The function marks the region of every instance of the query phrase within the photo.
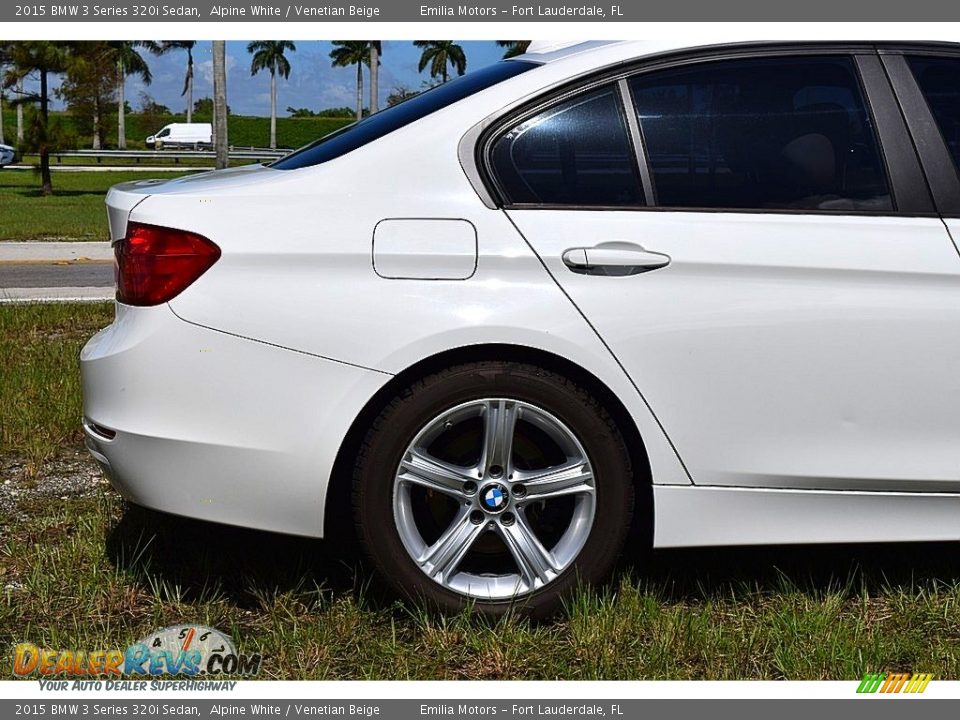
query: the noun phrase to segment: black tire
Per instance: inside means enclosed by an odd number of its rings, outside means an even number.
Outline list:
[[[360,449],[354,471],[353,496],[354,516],[360,540],[382,579],[400,596],[445,612],[457,612],[468,606],[487,616],[499,616],[513,610],[538,619],[553,614],[579,583],[590,585],[605,581],[618,559],[632,520],[635,492],[629,456],[622,437],[611,417],[590,393],[566,377],[526,363],[487,361],[460,365],[436,373],[411,384],[388,403],[372,425]],[[466,402],[491,397],[505,397],[533,404],[551,413],[571,429],[587,453],[593,469],[596,491],[595,517],[590,533],[576,558],[554,581],[517,599],[498,601],[479,601],[465,597],[430,579],[414,562],[403,545],[393,517],[393,481],[402,456],[418,431],[444,411]]]

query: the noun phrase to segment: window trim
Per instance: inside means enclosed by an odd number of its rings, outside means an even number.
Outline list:
[[[510,116],[513,121],[503,124],[500,130],[487,139],[489,146],[486,154],[490,157],[489,176],[490,187],[495,189],[494,195],[501,208],[513,208],[521,206],[537,208],[595,208],[599,207],[631,210],[645,206],[649,202],[643,182],[643,173],[646,165],[642,151],[636,144],[630,126],[631,107],[626,104],[622,88],[617,80],[603,79],[589,85],[580,87],[573,91],[529,107],[522,112]],[[492,168],[492,151],[497,142],[504,137],[506,133],[522,124],[531,118],[575,99],[607,88],[616,100],[625,130],[625,137],[632,160],[639,190],[643,196],[642,204],[632,205],[585,205],[550,203],[505,203],[506,194]]]
[[[901,208],[912,214],[935,216],[936,212],[931,193],[895,96],[878,55],[873,53],[853,56],[853,61],[860,80],[867,108],[873,123],[890,190],[894,200],[894,215],[898,215]]]
[[[879,104],[877,95],[884,95],[883,86],[872,71],[869,80],[863,74],[860,58],[874,58],[879,66],[878,45],[873,43],[750,43],[714,46],[627,61],[586,73],[540,93],[533,98],[520,101],[485,119],[466,134],[461,142],[472,142],[476,173],[484,191],[480,196],[489,207],[502,209],[593,210],[630,212],[645,211],[672,212],[719,212],[745,214],[813,215],[839,217],[938,217],[932,201],[926,202],[915,192],[916,184],[907,181],[908,175],[916,179],[919,162],[911,145],[902,146],[911,139],[905,125],[899,129],[891,113],[890,100],[895,97],[888,81],[886,87],[888,96]],[[652,204],[644,186],[645,204],[629,206],[561,205],[509,203],[496,181],[490,150],[497,139],[522,119],[575,96],[611,82],[625,81],[635,75],[708,62],[769,57],[841,55],[850,59],[860,83],[864,101],[873,125],[891,196],[893,208],[889,210],[851,210],[666,207]],[[641,172],[650,172],[641,133],[641,147],[636,148]],[[884,110],[885,121],[883,133],[877,105]],[[898,149],[891,154],[888,144]],[[895,99],[892,110],[898,111]],[[926,188],[925,178],[921,188]]]
[[[619,93],[621,105],[626,119],[629,138],[634,154],[639,176],[645,206],[656,206],[656,192],[652,173],[647,158],[647,148],[635,107],[632,94],[627,78],[621,78],[616,82]]]
[[[920,52],[912,50],[881,50],[880,57],[925,174],[937,209],[942,216],[954,218],[960,217],[960,170],[956,165],[927,99],[919,85],[905,55],[960,59],[960,52],[932,51]]]

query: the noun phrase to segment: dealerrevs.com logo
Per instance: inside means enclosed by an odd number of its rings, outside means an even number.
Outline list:
[[[262,659],[260,654],[247,655],[239,653],[230,637],[218,630],[200,625],[179,625],[168,627],[150,634],[125,649],[57,649],[41,648],[31,643],[22,643],[15,646],[13,669],[15,676],[24,677],[30,676],[75,678],[104,676],[123,677],[176,675],[190,676],[205,675],[232,675],[253,676],[259,672]]]

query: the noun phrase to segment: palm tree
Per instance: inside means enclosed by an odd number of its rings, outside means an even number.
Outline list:
[[[424,41],[414,41],[415,46],[422,49],[422,52],[418,67],[418,71],[422,72],[429,64],[431,77],[440,77],[444,83],[448,81],[448,65],[452,65],[459,75],[463,75],[466,68],[466,57],[462,47],[453,41]]]
[[[338,67],[348,67],[356,64],[357,72],[357,101],[356,120],[362,119],[363,106],[363,82],[362,65],[370,63],[370,41],[333,41],[334,49],[330,52],[330,56],[333,61],[331,66]]]
[[[226,58],[225,41],[219,41],[213,40],[212,44],[213,72],[214,112],[214,143],[216,155],[216,169],[224,169],[229,165],[228,126],[228,110],[226,92]]]
[[[56,141],[49,115],[50,92],[49,87],[49,75],[63,73],[69,60],[71,44],[48,41],[19,41],[8,43],[2,52],[10,65],[2,80],[2,86],[8,88],[16,84],[21,89],[24,77],[36,74],[39,78],[39,90],[35,93],[20,94],[15,101],[21,105],[25,103],[38,103],[39,109],[33,118],[29,141],[39,155],[41,179],[41,194],[50,196],[53,192],[49,158],[51,147]]]
[[[80,41],[73,43],[73,51],[57,93],[65,101],[73,114],[89,113],[92,120],[92,149],[99,150],[103,148],[104,132],[104,109],[113,98],[116,89],[115,54],[113,47],[106,42],[96,41]]]
[[[16,107],[16,143],[22,143],[24,139],[23,120],[23,103],[17,102],[24,95],[23,86],[23,77],[17,75],[13,66],[13,56],[15,45],[11,40],[7,42],[0,42],[0,106],[5,97],[10,104]],[[0,142],[4,142],[2,127],[2,108],[0,108]],[[2,91],[8,87],[13,88],[11,96],[3,96]],[[7,65],[12,66],[6,75],[2,68]],[[5,84],[8,75],[14,78],[9,85]]]
[[[137,49],[142,47],[157,55],[162,51],[159,42],[149,41],[112,41],[111,45],[116,57],[118,84],[118,149],[126,149],[125,118],[125,83],[127,78],[131,76],[139,76],[146,86],[152,82],[152,75],[147,63]]]
[[[247,52],[253,54],[251,66],[251,75],[255,75],[262,70],[269,70],[271,78],[271,112],[270,135],[270,149],[276,149],[277,89],[276,80],[278,74],[285,79],[289,77],[291,66],[284,54],[285,51],[296,51],[296,46],[292,41],[256,41],[248,43]]]
[[[370,42],[370,56],[369,60],[370,74],[370,94],[369,111],[371,115],[379,111],[379,72],[380,58],[382,55],[382,41],[374,40]]]
[[[24,139],[24,123],[23,104],[19,102],[16,106],[16,137],[17,143],[23,143]],[[16,85],[15,93],[18,99],[24,96],[23,78],[19,78]]]
[[[186,123],[192,123],[193,101],[193,86],[194,70],[193,49],[196,45],[196,41],[163,41],[160,45],[160,49],[163,54],[176,50],[184,50],[187,54],[187,65],[184,86],[180,97],[186,96],[187,107],[186,114]]]
[[[9,61],[9,48],[0,42],[0,144],[5,143],[3,119],[3,106],[5,98],[3,83],[4,75],[4,67]]]
[[[495,42],[498,47],[505,48],[504,59],[515,57],[524,54],[527,50],[531,42],[528,40],[499,40]]]

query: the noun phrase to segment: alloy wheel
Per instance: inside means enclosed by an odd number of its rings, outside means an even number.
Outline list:
[[[566,424],[541,407],[510,398],[485,398],[460,404],[439,414],[423,426],[406,449],[396,471],[393,490],[393,514],[398,533],[408,554],[427,577],[454,592],[483,601],[526,595],[550,584],[572,564],[589,537],[595,519],[596,489],[593,468],[580,441]]]

